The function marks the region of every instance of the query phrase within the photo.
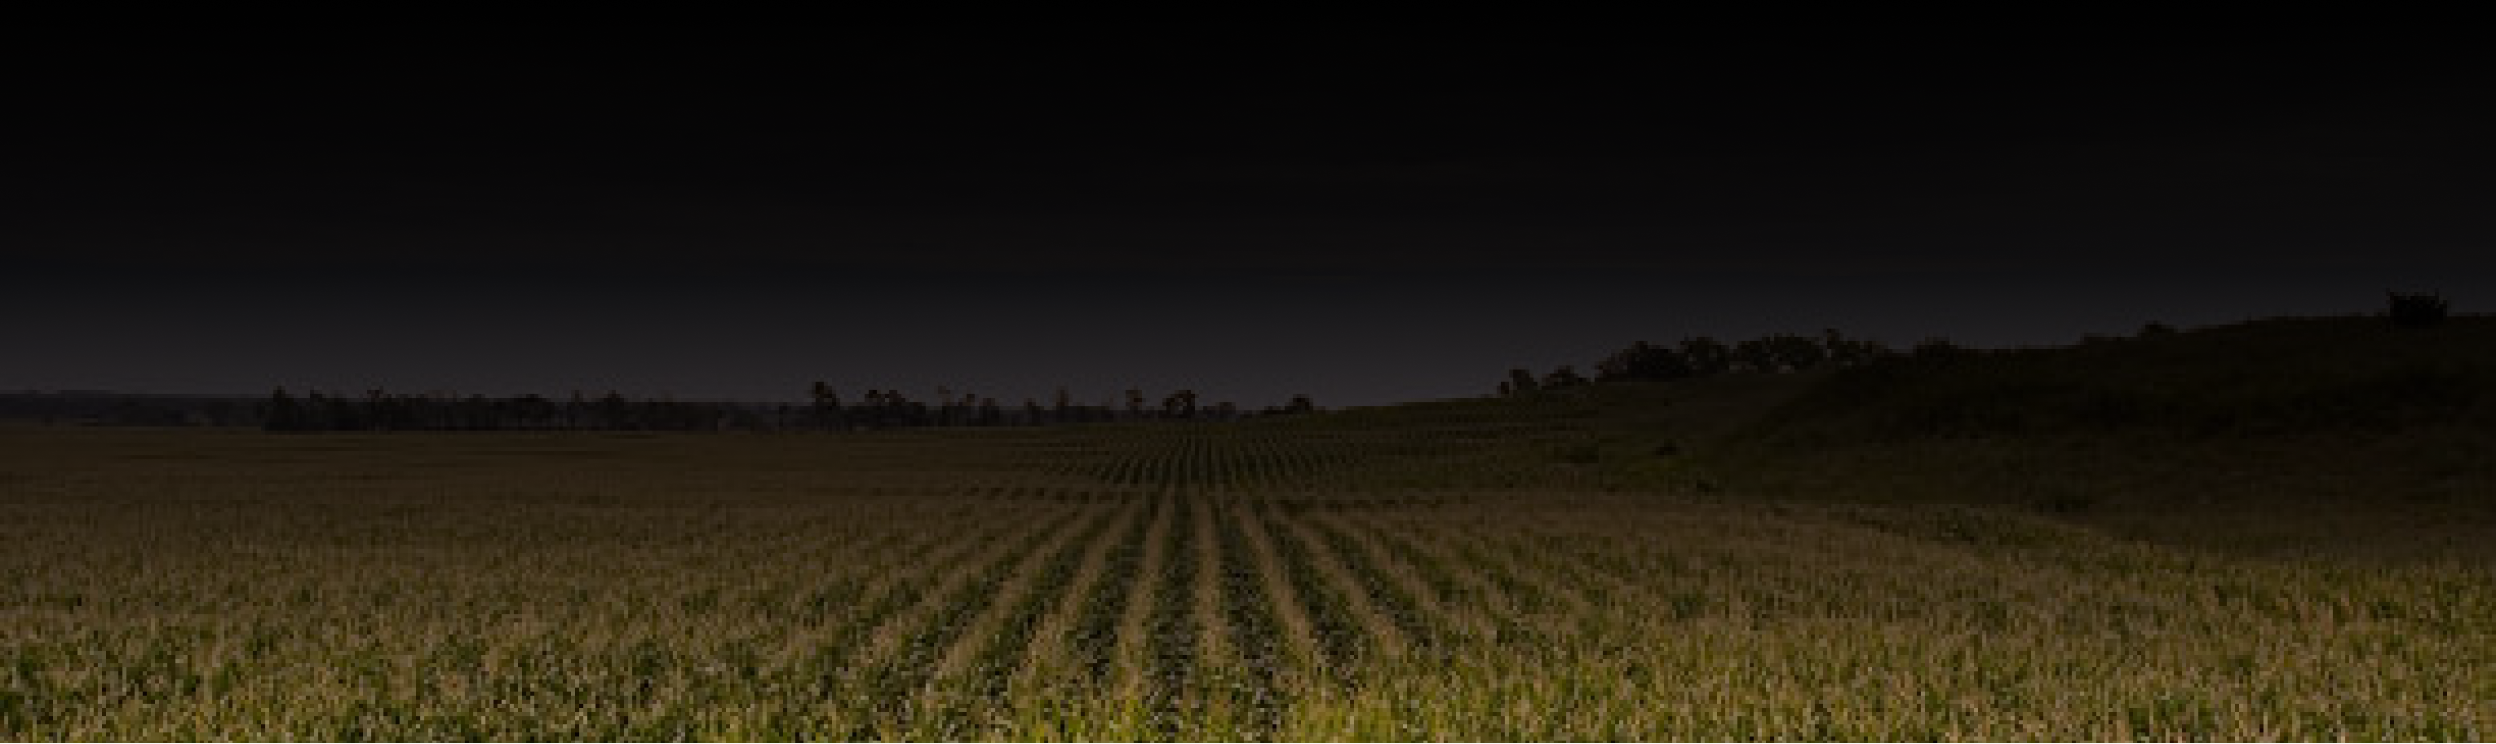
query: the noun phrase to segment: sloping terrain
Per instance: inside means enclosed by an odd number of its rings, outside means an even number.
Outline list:
[[[2367,363],[2300,365],[2278,340],[2310,336],[2262,324],[2062,350],[1905,361],[1889,368],[1578,388],[1526,398],[1449,401],[1234,424],[811,434],[297,434],[188,430],[0,428],[0,728],[11,739],[2023,739],[2487,739],[2496,732],[2496,573],[2467,536],[2486,529],[2483,367],[2469,354],[2372,352]],[[2352,430],[2272,403],[2391,409]]]

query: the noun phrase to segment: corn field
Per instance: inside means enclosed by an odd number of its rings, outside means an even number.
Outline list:
[[[406,435],[0,430],[0,739],[1216,739],[2487,739],[2496,736],[2496,579],[2484,565],[2365,567],[2236,559],[2133,543],[2019,512],[1968,507],[1776,503],[1684,488],[1605,489],[1533,450],[1484,446],[1533,432],[1331,432],[1318,427],[1194,426],[802,436]]]

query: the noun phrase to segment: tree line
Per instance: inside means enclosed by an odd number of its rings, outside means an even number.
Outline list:
[[[1260,416],[1290,415],[1318,411],[1310,396],[1297,395],[1287,404],[1251,410],[1230,402],[1202,403],[1194,390],[1176,390],[1153,402],[1141,389],[1126,390],[1126,406],[1080,404],[1062,387],[1051,406],[1027,397],[1019,406],[1002,405],[996,398],[939,387],[935,399],[916,400],[897,390],[870,389],[851,403],[826,383],[815,382],[803,404],[767,404],[677,400],[670,397],[634,398],[612,391],[594,397],[575,392],[561,401],[534,394],[505,397],[397,394],[375,389],[358,396],[328,394],[315,390],[298,397],[280,386],[259,407],[262,428],[269,431],[864,431],[927,427],[1000,427],[1148,421],[1225,422]]]
[[[1857,366],[1898,354],[1878,341],[1851,338],[1831,328],[1818,335],[1774,334],[1730,344],[1705,335],[1686,338],[1671,346],[1640,341],[1610,355],[1594,365],[1595,377],[1581,375],[1573,365],[1562,365],[1540,376],[1525,368],[1512,369],[1497,387],[1500,396],[1518,396],[1597,383],[1620,381],[1664,381],[1731,374],[1800,372],[1819,368]],[[1943,354],[1956,349],[1948,341],[1936,338],[1917,346],[1916,354]]]
[[[1792,373],[1828,367],[1855,367],[1894,357],[1939,358],[1964,357],[1975,353],[1938,336],[1925,339],[1907,352],[1898,352],[1876,341],[1848,337],[1833,328],[1816,335],[1773,334],[1729,345],[1708,336],[1689,337],[1672,346],[1638,342],[1606,357],[1595,365],[1596,375],[1592,379],[1578,373],[1573,365],[1562,365],[1539,377],[1528,369],[1512,369],[1498,385],[1498,395],[1512,397],[1609,381],[1663,381],[1741,373]],[[2449,302],[2438,292],[2409,293],[2386,291],[2387,309],[2381,316],[2399,328],[2420,329],[2442,326],[2451,315]],[[2145,338],[2176,335],[2177,329],[2162,322],[2145,323],[2135,335]],[[2083,338],[2084,343],[2110,339],[2092,334]]]

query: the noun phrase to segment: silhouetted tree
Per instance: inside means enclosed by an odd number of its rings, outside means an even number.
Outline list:
[[[1521,368],[1516,368],[1509,371],[1509,380],[1504,389],[1505,394],[1521,396],[1532,394],[1540,388],[1535,376],[1531,371]]]
[[[552,401],[540,395],[532,393],[517,398],[514,406],[521,424],[521,428],[532,429],[552,428],[557,414],[557,408]]]
[[[1674,350],[1640,341],[1628,348],[1616,353],[1597,364],[1598,379],[1605,381],[1629,380],[1642,381],[1657,381],[1677,379],[1691,376],[1692,370],[1685,360]]]
[[[881,429],[891,427],[894,422],[896,405],[892,394],[880,389],[869,389],[863,394],[860,415],[853,419],[852,425],[870,429]]]
[[[1694,376],[1714,376],[1730,371],[1732,364],[1732,351],[1730,347],[1708,336],[1685,338],[1679,345],[1680,355]]]
[[[367,390],[363,417],[367,428],[377,431],[384,431],[396,428],[392,409],[392,402],[384,390],[379,388],[375,388]]]
[[[275,388],[267,403],[263,416],[263,428],[267,431],[302,431],[308,428],[305,413],[301,405],[281,386]]]
[[[1821,342],[1810,337],[1790,334],[1774,334],[1761,339],[1766,351],[1768,364],[1765,370],[1771,372],[1798,372],[1814,369],[1826,363],[1829,357],[1828,350],[1822,346]]]
[[[869,401],[866,426],[872,429],[885,429],[927,425],[932,418],[928,405],[909,400],[897,390],[879,390],[868,391]]]
[[[592,428],[613,430],[634,428],[631,421],[633,411],[629,401],[617,391],[610,390],[596,402],[596,422]]]
[[[1943,337],[1936,336],[1927,338],[1916,345],[1911,352],[1914,357],[1921,359],[1944,359],[1961,357],[1969,352]]]
[[[2406,328],[2425,328],[2440,325],[2448,318],[2449,304],[2437,293],[2403,293],[2387,292],[2390,318],[2396,326]]]
[[[1163,417],[1180,420],[1193,420],[1197,415],[1197,394],[1191,390],[1179,390],[1166,397],[1163,403]]]
[[[475,394],[469,391],[469,397],[459,402],[459,428],[467,432],[479,432],[479,429],[492,429],[494,425],[494,403],[484,398],[484,394]]]
[[[1867,364],[1889,355],[1890,351],[1877,341],[1848,338],[1835,329],[1824,329],[1822,343],[1830,363],[1843,367],[1852,367]]]
[[[1777,360],[1770,341],[1765,336],[1742,341],[1734,345],[1731,351],[1730,371],[1759,373],[1776,371]]]
[[[837,391],[822,381],[816,381],[810,390],[809,428],[829,431],[842,428],[844,413]]]
[[[899,410],[902,414],[901,426],[929,426],[933,420],[933,412],[928,404],[909,400],[905,398],[897,398],[900,402]]]
[[[1585,378],[1578,374],[1571,365],[1562,365],[1546,376],[1541,384],[1544,389],[1562,389],[1580,386],[1588,382]]]

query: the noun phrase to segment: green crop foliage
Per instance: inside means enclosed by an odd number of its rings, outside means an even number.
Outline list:
[[[0,739],[462,739],[1538,740],[1553,739],[2487,739],[2496,736],[2496,574],[2469,530],[2490,524],[2488,435],[2471,420],[2409,407],[2411,399],[2486,401],[2461,373],[2408,376],[2361,366],[2311,379],[2271,380],[2227,398],[2126,404],[2124,396],[1985,382],[1976,388],[2045,403],[2018,427],[1956,440],[1991,414],[1905,378],[1796,376],[1583,387],[1564,401],[1455,401],[1236,424],[818,435],[343,434],[0,428]],[[2388,410],[2362,441],[2301,431],[2295,413],[2238,418],[2249,435],[2223,438],[2153,417],[2173,406],[2194,422],[2269,394]],[[2326,539],[2398,529],[2421,537],[2394,549]],[[1950,373],[2019,377],[2023,357]],[[1858,393],[1874,397],[1814,412],[1791,402]],[[2128,342],[2165,355],[2197,331]],[[2163,387],[2109,377],[2100,392]]]

